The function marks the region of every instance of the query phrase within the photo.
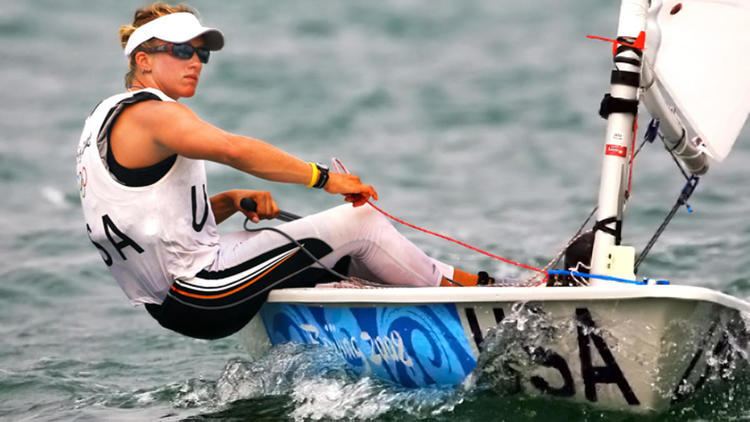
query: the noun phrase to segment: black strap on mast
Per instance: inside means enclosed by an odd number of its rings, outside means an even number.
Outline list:
[[[622,225],[622,221],[613,216],[611,217],[600,220],[595,223],[592,230],[595,232],[597,231],[601,231],[610,235],[615,238],[615,244],[618,245],[621,243]],[[607,225],[614,223],[615,227],[610,229]]]

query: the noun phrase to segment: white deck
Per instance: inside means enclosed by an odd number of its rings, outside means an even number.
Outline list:
[[[340,304],[404,304],[510,302],[541,301],[578,301],[623,300],[652,298],[707,301],[744,312],[750,313],[750,303],[714,290],[700,287],[673,285],[649,285],[647,286],[605,286],[571,287],[435,287],[420,288],[400,287],[368,289],[346,288],[296,288],[275,290],[271,292],[268,301],[275,303]]]

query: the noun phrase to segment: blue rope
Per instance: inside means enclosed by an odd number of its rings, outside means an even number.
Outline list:
[[[648,285],[648,281],[645,279],[642,281],[633,280],[610,276],[604,275],[584,273],[575,271],[561,270],[548,270],[548,275],[568,275],[572,276],[598,279],[623,283],[637,285]],[[660,279],[655,281],[657,285],[667,285],[671,283],[667,280]]]

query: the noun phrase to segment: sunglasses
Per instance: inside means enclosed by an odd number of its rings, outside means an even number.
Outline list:
[[[197,54],[199,61],[204,64],[208,63],[210,54],[210,52],[207,48],[201,47],[195,47],[188,43],[172,44],[174,43],[169,43],[150,48],[141,50],[148,53],[166,52],[175,57],[184,60],[190,60],[193,56],[193,54]]]

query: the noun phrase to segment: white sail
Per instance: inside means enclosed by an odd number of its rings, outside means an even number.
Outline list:
[[[646,56],[648,64],[654,71],[658,84],[672,100],[678,112],[682,116],[692,135],[699,137],[702,142],[702,147],[709,156],[718,161],[723,160],[730,151],[750,112],[750,0],[665,0],[653,1],[650,9],[647,33]]]

